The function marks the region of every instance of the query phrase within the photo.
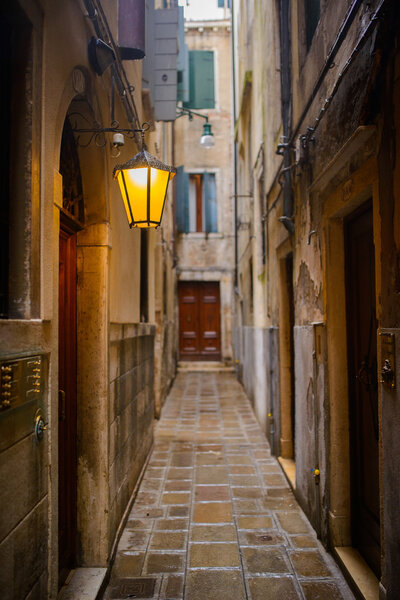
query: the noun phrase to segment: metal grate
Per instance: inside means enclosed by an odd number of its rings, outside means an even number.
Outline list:
[[[110,599],[124,599],[135,598],[139,599],[146,598],[153,598],[156,581],[154,578],[125,578],[116,580],[111,592]]]

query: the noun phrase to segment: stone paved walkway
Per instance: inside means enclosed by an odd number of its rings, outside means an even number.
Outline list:
[[[203,373],[179,373],[156,429],[156,439],[154,449],[134,505],[120,541],[110,582],[103,599],[149,598],[180,600],[298,600],[349,600],[353,597],[334,562],[317,541],[315,534],[295,500],[275,458],[271,457],[268,444],[256,421],[247,398],[233,374]]]

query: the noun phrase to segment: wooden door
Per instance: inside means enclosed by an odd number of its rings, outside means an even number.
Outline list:
[[[180,356],[182,360],[220,360],[220,295],[218,282],[180,282],[179,287],[180,336]]]
[[[76,374],[76,235],[67,225],[62,223],[60,231],[59,246],[59,448],[58,456],[59,460],[59,579],[60,588],[71,569],[75,566],[76,543],[76,511],[77,451],[76,447],[77,429]]]
[[[372,207],[370,202],[363,210],[348,221],[346,227],[347,307],[349,398],[351,463],[352,532],[353,543],[379,578],[380,574],[379,451],[377,360],[377,337],[375,272]]]

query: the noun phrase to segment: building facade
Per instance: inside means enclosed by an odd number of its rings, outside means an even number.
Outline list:
[[[170,250],[173,239],[172,187],[168,193],[162,228],[158,230],[130,229],[112,168],[137,154],[141,140],[126,138],[123,147],[112,146],[112,135],[74,131],[111,126],[116,120],[123,129],[138,129],[145,120],[153,124],[145,139],[150,152],[172,165],[172,123],[155,123],[156,102],[142,76],[142,60],[138,60],[143,50],[143,13],[132,18],[133,2],[95,0],[56,2],[23,0],[2,3],[0,13],[2,48],[2,112],[5,158],[2,164],[0,366],[1,370],[0,533],[0,596],[6,600],[55,598],[71,568],[98,568],[92,576],[100,582],[112,557],[118,533],[152,444],[152,426],[175,373],[177,332],[175,314],[176,273]],[[123,23],[131,17],[139,45],[124,43],[125,54],[121,51]],[[172,8],[160,22],[177,23],[177,8]],[[154,9],[155,23],[161,13]]]
[[[235,137],[237,194],[236,211],[238,292],[235,305],[235,352],[239,375],[254,404],[255,411],[285,469],[302,506],[321,539],[354,581],[364,571],[374,597],[393,599],[400,595],[398,573],[400,531],[397,507],[400,500],[398,430],[399,318],[399,156],[399,12],[395,2],[289,2],[285,0],[258,3],[244,0],[234,4],[236,115]]]
[[[176,178],[177,202],[176,212],[177,234],[177,262],[179,305],[179,356],[182,361],[218,361],[227,365],[232,364],[232,318],[233,270],[232,147],[230,141],[232,133],[231,36],[230,10],[226,4],[211,0],[201,8],[194,3],[185,8],[185,39],[188,50],[189,74],[186,95],[182,94],[178,112],[182,114],[175,123],[175,159],[179,169]],[[211,126],[215,145],[209,148],[203,147],[200,143],[206,116]]]

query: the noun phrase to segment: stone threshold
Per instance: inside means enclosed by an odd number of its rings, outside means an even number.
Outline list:
[[[289,459],[281,457],[277,457],[279,463],[283,471],[285,476],[294,492],[296,489],[296,468],[294,459]]]
[[[336,559],[351,587],[353,587],[360,597],[366,600],[378,600],[379,596],[379,582],[377,578],[360,554],[354,547],[348,546],[334,547],[334,555]]]
[[[94,567],[96,568],[79,568],[75,569],[71,572],[64,585],[61,589],[56,600],[96,600],[102,596],[106,582],[107,568]]]
[[[232,366],[228,366],[221,362],[217,361],[178,361],[178,372],[189,372],[193,371],[198,372],[218,372],[231,373],[235,372],[235,368]]]

